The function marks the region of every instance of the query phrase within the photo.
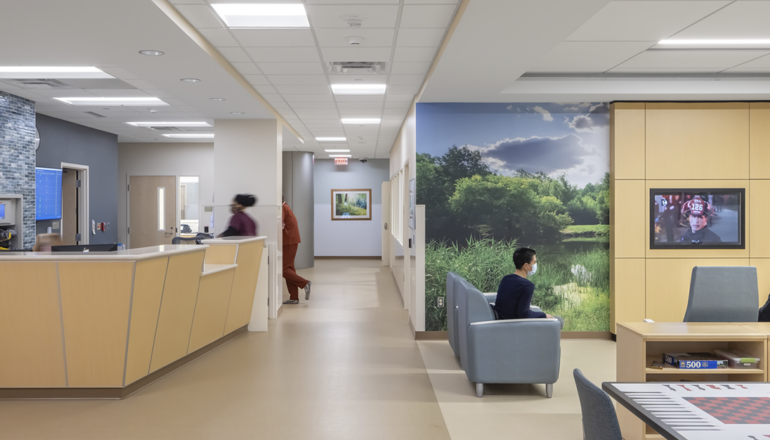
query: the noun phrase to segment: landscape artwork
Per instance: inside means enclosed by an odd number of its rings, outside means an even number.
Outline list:
[[[332,201],[332,220],[371,220],[371,189],[334,189],[331,191]]]
[[[532,303],[547,313],[565,318],[565,331],[608,331],[610,310],[609,287],[609,104],[584,103],[417,103],[417,155],[416,184],[417,204],[425,204],[426,244],[425,257],[426,331],[441,331],[447,328],[446,309],[438,306],[438,298],[446,295],[446,276],[449,271],[458,273],[483,292],[496,292],[501,278],[516,271],[511,256],[518,246],[537,250],[538,270],[530,279],[536,286]]]

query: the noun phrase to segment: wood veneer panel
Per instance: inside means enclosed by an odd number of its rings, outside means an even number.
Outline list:
[[[256,289],[264,243],[260,241],[239,245],[238,253],[236,262],[238,266],[235,270],[233,285],[228,308],[227,319],[225,327],[225,334],[229,333],[249,323],[251,318],[252,308]]]
[[[610,111],[610,146],[611,164],[610,168],[611,176],[616,179],[645,179],[645,103],[612,103]]]
[[[614,320],[611,321],[611,330],[615,332],[615,324],[619,322],[642,322],[645,318],[645,281],[646,277],[645,266],[645,259],[614,259],[614,283],[613,287],[614,291]]]
[[[4,286],[0,289],[0,387],[66,387],[65,367],[57,269],[56,263],[28,262],[2,262],[0,266],[0,277]]]
[[[750,265],[756,267],[758,279],[758,307],[764,305],[770,294],[770,258],[750,258]],[[768,333],[770,336],[770,328],[768,328]],[[769,322],[768,326],[770,326]]]
[[[750,103],[750,179],[770,179],[770,144],[770,103],[766,102],[758,102],[754,103]]]
[[[192,352],[206,345],[223,336],[232,287],[235,268],[201,277],[200,285],[190,338],[188,353]]]
[[[132,301],[127,360],[126,365],[125,386],[149,374],[150,363],[157,325],[169,257],[137,262]]]
[[[200,252],[171,256],[169,260],[161,304],[151,362],[150,372],[155,371],[186,355],[198,291],[205,249]]]
[[[749,179],[749,103],[648,103],[646,113],[646,179]]]
[[[205,262],[208,264],[235,264],[236,254],[238,246],[236,243],[231,245],[211,245],[206,249]]]
[[[750,257],[770,257],[770,228],[768,222],[770,218],[770,180],[752,180],[750,183],[750,191],[747,195],[748,205],[746,206],[751,208],[748,214],[750,221],[747,230],[747,240],[750,246]],[[766,162],[765,167],[770,168]]]
[[[614,231],[614,258],[644,258],[647,246],[645,231],[649,224],[648,219],[645,215],[645,205],[643,201],[649,197],[645,187],[645,180],[615,180],[614,185],[614,195],[612,207],[614,211],[614,220],[612,224]]]
[[[59,268],[68,380],[69,387],[121,387],[123,384],[132,282],[134,267],[134,262],[60,262]]]

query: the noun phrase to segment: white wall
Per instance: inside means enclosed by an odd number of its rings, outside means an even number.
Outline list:
[[[121,143],[118,147],[118,240],[122,243],[126,243],[127,221],[127,202],[126,185],[128,176],[199,176],[200,212],[202,226],[208,225],[208,213],[204,213],[202,208],[203,204],[211,204],[213,200],[214,182],[214,145],[210,143]]]
[[[366,163],[361,163],[356,160],[351,160],[348,166],[335,166],[333,160],[323,159],[316,159],[314,172],[315,226],[315,256],[382,256],[382,240],[381,229],[383,225],[382,212],[382,182],[389,181],[389,161],[384,159],[371,159]],[[331,221],[331,189],[372,189],[372,221]]]

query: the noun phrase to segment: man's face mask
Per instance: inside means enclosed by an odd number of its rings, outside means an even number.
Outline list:
[[[531,271],[528,271],[527,274],[529,276],[531,276],[535,274],[537,270],[537,263],[533,264],[535,265],[531,265]]]

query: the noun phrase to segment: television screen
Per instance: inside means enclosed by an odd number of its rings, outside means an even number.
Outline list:
[[[650,189],[650,249],[677,249],[697,247],[707,249],[725,248],[732,249],[745,249],[745,188],[733,188],[731,189]]]
[[[36,168],[36,220],[43,220],[60,219],[62,216],[62,169]]]

